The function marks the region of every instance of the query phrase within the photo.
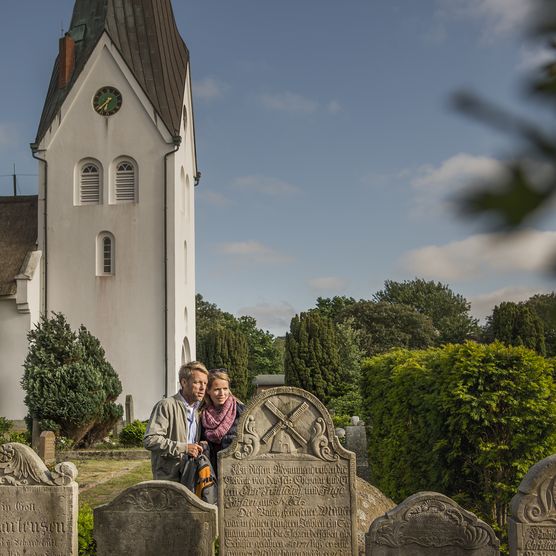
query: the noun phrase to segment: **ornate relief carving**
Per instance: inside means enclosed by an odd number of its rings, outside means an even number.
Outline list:
[[[326,426],[324,420],[321,418],[317,418],[312,427],[313,436],[311,442],[314,455],[323,460],[328,461],[337,461],[339,457],[337,453],[334,453],[329,445],[329,440],[325,433],[326,433]]]
[[[260,446],[260,438],[257,432],[255,420],[254,416],[249,415],[244,424],[244,431],[242,441],[238,442],[236,451],[234,453],[234,457],[241,460],[249,457],[253,457],[258,454]]]
[[[147,512],[156,512],[179,509],[179,497],[169,490],[152,488],[148,489],[142,489],[132,490],[126,494],[118,501],[118,505],[126,505]]]

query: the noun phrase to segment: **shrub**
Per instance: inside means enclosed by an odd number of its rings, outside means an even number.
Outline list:
[[[4,417],[0,417],[0,436],[10,431],[13,427],[13,422],[9,420]]]
[[[93,537],[94,517],[92,508],[84,502],[79,509],[78,518],[78,556],[96,556],[96,544]]]
[[[388,495],[399,501],[420,490],[431,490],[443,492],[486,520],[500,533],[506,529],[507,507],[523,476],[533,464],[556,450],[556,386],[553,378],[554,364],[525,347],[509,347],[497,342],[486,346],[467,342],[460,345],[448,345],[441,348],[418,351],[401,350],[367,360],[363,367],[363,393],[366,422],[370,423],[369,435],[372,481]]]
[[[103,436],[123,413],[122,407],[114,403],[121,390],[121,384],[112,366],[106,361],[104,352],[99,341],[82,325],[77,333],[72,330],[62,314],[54,313],[52,318],[42,317],[39,323],[28,335],[29,351],[24,363],[24,375],[21,383],[26,393],[25,402],[31,415],[41,423],[41,428],[54,429],[58,434],[71,438],[78,447],[88,446]]]
[[[123,446],[130,447],[139,447],[143,445],[143,438],[146,431],[146,423],[142,422],[138,420],[136,420],[129,424],[125,426],[120,433],[119,438],[120,442]]]

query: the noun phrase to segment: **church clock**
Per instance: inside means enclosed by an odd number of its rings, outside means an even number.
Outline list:
[[[122,102],[122,94],[115,88],[110,86],[106,86],[99,89],[93,97],[93,109],[99,114],[105,116],[110,116],[116,113],[120,109]]]

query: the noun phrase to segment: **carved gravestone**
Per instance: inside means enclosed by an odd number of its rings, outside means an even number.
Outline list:
[[[134,422],[135,419],[134,414],[134,403],[133,398],[131,394],[127,394],[129,395],[126,395],[125,404],[125,425],[129,425]]]
[[[324,406],[316,397],[300,389],[287,387],[267,389],[253,399],[240,419],[237,436],[233,444],[218,456],[219,484],[220,556],[287,556],[315,554],[323,556],[355,556],[357,552],[356,502],[355,487],[355,455],[342,447],[334,434],[332,421]]]
[[[8,443],[0,446],[0,555],[51,556],[78,556],[77,539],[78,486],[75,480],[78,471],[72,463],[66,462],[58,464],[53,472],[49,472],[44,463],[30,447],[17,443]]]
[[[374,521],[367,536],[367,556],[499,556],[499,542],[490,526],[462,508],[452,500],[444,495],[432,492],[420,492],[409,497],[395,508]]]
[[[556,555],[556,504],[555,500],[556,484],[556,454],[542,460],[533,466],[523,479],[518,488],[518,492],[511,501],[510,507],[509,530],[509,544],[510,556],[549,556]]]
[[[352,422],[357,419],[356,424],[345,427],[345,446],[347,450],[352,451],[356,454],[356,468],[357,476],[367,481],[369,480],[369,467],[367,451],[368,451],[366,432],[365,426],[358,424],[360,419],[352,416]]]
[[[214,541],[217,535],[217,507],[202,501],[180,483],[168,481],[146,481],[128,488],[110,503],[94,508],[94,537],[97,543],[97,556],[149,556],[155,554],[167,556],[209,556],[213,554]]]

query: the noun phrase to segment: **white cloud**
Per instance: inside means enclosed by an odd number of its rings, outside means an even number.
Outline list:
[[[523,45],[520,47],[519,56],[518,69],[526,72],[538,70],[548,63],[553,63],[556,57],[556,51],[552,48],[546,45]]]
[[[504,301],[513,302],[518,302],[527,300],[532,296],[539,293],[549,293],[549,290],[535,289],[528,287],[518,286],[503,288],[487,293],[474,296],[469,298],[471,305],[471,312],[475,318],[483,320],[492,313],[494,307]]]
[[[226,83],[220,81],[212,77],[207,77],[197,81],[193,80],[193,89],[194,97],[204,100],[214,100],[223,97],[229,87]]]
[[[276,335],[282,335],[288,330],[292,317],[297,313],[292,305],[284,301],[278,304],[260,303],[253,306],[239,308],[237,315],[248,315],[252,316],[256,319],[258,327],[267,330]]]
[[[258,175],[253,175],[251,176],[244,176],[236,178],[233,182],[234,186],[239,189],[260,193],[272,196],[285,196],[299,193],[300,190],[295,186],[291,184],[276,178]]]
[[[256,262],[273,263],[284,263],[292,261],[292,257],[277,251],[255,240],[240,242],[230,242],[217,245],[217,251],[226,255],[238,257]]]
[[[308,283],[311,288],[316,291],[344,291],[347,285],[347,283],[345,279],[338,277],[329,276],[327,277],[317,277],[309,280]]]
[[[485,37],[491,40],[496,36],[505,36],[525,30],[529,24],[535,7],[533,2],[529,0],[437,0],[437,13],[441,19],[465,19],[478,21],[484,29]]]
[[[416,171],[410,182],[415,192],[415,207],[418,213],[429,215],[432,211],[436,212],[443,210],[450,209],[454,199],[465,190],[469,190],[479,184],[498,184],[504,176],[505,170],[502,162],[492,158],[481,156],[476,156],[464,153],[459,153],[444,161],[438,166],[429,165],[423,166]]]
[[[220,193],[206,189],[207,188],[201,188],[197,195],[199,200],[208,204],[216,206],[229,206],[233,202],[225,196]]]
[[[335,100],[331,100],[327,105],[327,111],[331,114],[336,114],[342,111],[343,109],[342,105],[337,101]]]
[[[271,94],[268,93],[259,95],[259,100],[263,106],[269,109],[278,111],[296,113],[313,113],[319,108],[319,103],[315,101],[291,92],[284,92]]]
[[[556,247],[556,231],[539,231],[530,229],[511,235],[510,239],[500,234],[480,234],[444,245],[431,245],[408,252],[402,259],[402,265],[413,273],[427,278],[451,281],[470,279],[494,273],[517,271],[526,272],[538,272],[548,269]]]

